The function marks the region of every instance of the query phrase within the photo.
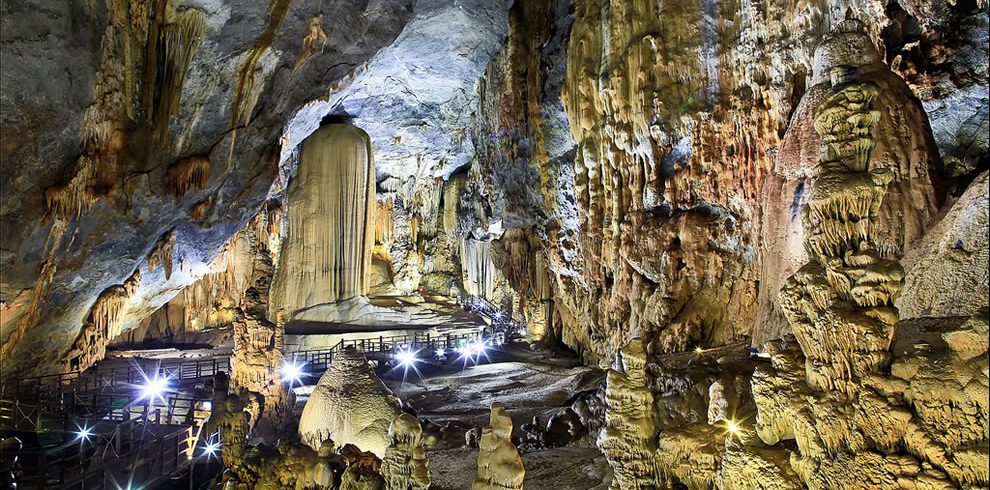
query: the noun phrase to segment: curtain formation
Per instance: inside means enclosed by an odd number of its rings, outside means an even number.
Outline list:
[[[374,244],[375,196],[375,167],[369,138],[364,131],[349,125],[333,124],[323,126],[303,142],[297,176],[290,185],[288,200],[288,227],[272,292],[272,313],[275,318],[280,312],[287,321],[298,311],[316,305],[334,302],[366,294],[371,263],[371,250]]]

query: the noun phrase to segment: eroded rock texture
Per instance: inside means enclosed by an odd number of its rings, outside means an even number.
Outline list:
[[[336,447],[351,444],[382,457],[390,445],[389,428],[394,420],[401,415],[400,402],[373,372],[363,354],[352,349],[346,349],[336,354],[329,369],[324,373],[306,404],[299,420],[299,432],[302,442],[315,450],[319,450],[324,441],[331,440]]]
[[[472,490],[522,490],[525,476],[525,470],[518,452],[511,439],[513,425],[511,417],[507,414],[504,406],[497,402],[492,404],[490,422],[488,426],[483,429],[478,444],[479,448],[478,463],[478,474],[472,486]]]
[[[883,207],[877,248],[883,257],[898,258],[914,246],[935,222],[946,193],[961,193],[988,154],[977,127],[985,126],[983,90],[986,85],[986,6],[954,4],[928,9],[873,2],[809,1],[792,4],[682,4],[652,1],[529,2],[511,9],[507,45],[489,66],[479,86],[480,102],[473,135],[477,154],[466,188],[479,223],[530,236],[544,255],[553,293],[549,332],[603,366],[628,339],[641,335],[651,352],[673,352],[753,338],[754,346],[790,331],[775,297],[784,280],[806,261],[800,211],[806,200],[820,140],[812,125],[833,64],[852,64],[880,88],[874,166],[889,166],[893,173]],[[963,161],[969,170],[956,172],[942,163]],[[515,297],[533,298],[510,280]],[[971,144],[972,156],[959,151],[959,145]],[[958,142],[944,134],[949,127],[959,135]],[[860,21],[842,24],[849,12]]]
[[[407,414],[402,414],[391,423],[389,430],[390,443],[382,461],[381,472],[385,481],[385,490],[427,490],[430,486],[430,476],[423,441],[423,432],[419,421],[414,416]]]
[[[307,101],[326,94],[329,85],[394,40],[411,14],[406,1],[380,2],[359,6],[347,1],[195,2],[180,1],[114,2],[21,2],[2,5],[4,32],[2,46],[5,68],[0,78],[4,132],[2,151],[2,278],[4,378],[26,368],[47,373],[69,364],[68,351],[85,324],[90,326],[84,338],[128,330],[200,276],[228,239],[259,211],[277,172],[279,136],[288,118]],[[171,254],[182,266],[144,271],[150,253],[169,231],[175,232]],[[115,326],[104,331],[101,318],[114,307],[119,290],[141,269],[141,280],[123,309],[109,316]]]

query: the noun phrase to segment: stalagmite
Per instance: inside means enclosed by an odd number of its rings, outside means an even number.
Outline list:
[[[614,471],[613,490],[640,489],[650,489],[657,477],[654,460],[656,445],[654,438],[656,430],[653,418],[654,397],[648,386],[646,375],[647,356],[641,340],[637,338],[629,342],[620,352],[621,371],[609,370],[607,377],[605,394],[607,406],[605,425],[598,438],[598,446],[604,453]]]
[[[270,317],[275,318],[280,310],[288,322],[299,311],[313,306],[347,299],[367,293],[371,267],[371,254],[375,236],[375,171],[370,142],[366,133],[350,125],[332,124],[322,127],[303,142],[298,172],[288,189],[288,226],[271,295]]]
[[[330,439],[339,447],[349,443],[382,457],[390,443],[388,430],[393,420],[402,414],[399,401],[373,372],[363,354],[353,349],[346,349],[335,355],[329,368],[322,376],[304,408],[299,421],[299,432],[302,442],[318,451],[325,440]]]
[[[430,477],[425,450],[423,444],[423,434],[419,420],[411,415],[403,413],[393,421],[389,429],[390,444],[382,461],[381,472],[385,480],[385,490],[424,490],[430,488]]]
[[[472,486],[472,490],[522,490],[525,477],[525,469],[516,447],[511,443],[512,420],[501,403],[492,403],[491,410],[490,424],[482,430],[482,434],[479,440],[478,474]]]

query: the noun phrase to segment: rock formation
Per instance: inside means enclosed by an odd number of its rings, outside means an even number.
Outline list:
[[[26,369],[48,374],[70,364],[68,355],[99,296],[110,287],[124,284],[145,262],[163,235],[175,229],[173,255],[185,270],[143,272],[139,292],[119,316],[119,331],[128,331],[204,273],[225,242],[255,214],[266,200],[276,172],[279,137],[288,119],[308,101],[326,95],[328,87],[394,40],[412,15],[406,1],[385,2],[357,16],[352,2],[333,0],[319,5],[279,1],[232,5],[180,1],[114,2],[71,2],[53,6],[3,4],[2,16],[18,28],[5,33],[2,49],[6,66],[0,81],[3,92],[3,194],[0,204],[2,227],[0,299],[5,304],[2,334],[5,378]],[[307,40],[313,16],[322,12],[321,28],[330,38],[321,52],[311,52]],[[300,118],[318,122],[322,114],[303,114]],[[309,53],[297,67],[297,57],[303,51]],[[291,77],[281,75],[296,66]]]
[[[606,406],[605,425],[598,438],[598,444],[614,470],[613,489],[642,489],[651,488],[657,476],[654,460],[656,430],[653,419],[653,394],[647,384],[646,371],[647,357],[641,339],[635,339],[627,344],[620,352],[621,370],[610,370],[607,375],[605,396]]]
[[[271,319],[281,316],[289,322],[297,312],[315,306],[367,294],[371,269],[371,253],[374,243],[375,221],[375,169],[371,142],[365,132],[351,125],[329,124],[321,128],[303,142],[297,175],[289,186],[287,198],[288,224],[272,289],[270,312]]]
[[[390,443],[382,460],[381,471],[385,481],[385,490],[427,490],[430,486],[430,475],[425,450],[423,444],[423,432],[419,420],[408,414],[402,414],[390,424],[389,433]]]
[[[944,187],[941,183],[941,164],[924,110],[904,80],[888,69],[860,21],[846,19],[828,33],[816,49],[812,71],[812,84],[796,108],[775,163],[774,177],[767,180],[764,189],[769,199],[778,204],[769,206],[762,226],[772,234],[764,242],[764,249],[778,251],[764,258],[760,323],[764,323],[756,334],[758,342],[786,331],[776,293],[788,277],[807,261],[808,255],[801,245],[807,230],[800,218],[799,208],[809,202],[822,136],[816,131],[815,118],[825,107],[831,85],[828,74],[842,66],[855,67],[858,79],[878,85],[875,106],[881,108],[873,114],[877,119],[871,129],[874,148],[869,168],[886,168],[890,173],[890,183],[886,185],[884,201],[876,212],[873,237],[877,251],[882,257],[899,258],[929,228],[944,198]]]
[[[941,355],[958,359],[945,363],[928,356],[907,355],[898,360],[887,375],[898,312],[894,302],[903,287],[904,273],[899,263],[881,258],[874,239],[883,229],[882,199],[894,173],[885,168],[869,168],[871,154],[876,144],[873,127],[881,117],[877,107],[879,84],[859,79],[857,66],[833,67],[830,87],[823,97],[814,125],[822,142],[807,205],[803,210],[804,242],[811,261],[790,278],[781,292],[781,303],[801,350],[778,343],[768,345],[772,368],[758,368],[753,379],[753,392],[758,410],[756,432],[767,445],[794,438],[798,446],[789,464],[803,484],[811,488],[828,488],[836,483],[877,488],[903,488],[902,481],[911,480],[932,488],[987,484],[986,472],[974,468],[990,463],[984,451],[978,457],[968,445],[988,439],[988,434],[974,418],[988,411],[988,406],[969,402],[972,396],[985,390],[985,376],[972,371],[980,361],[970,361],[986,354],[980,327],[943,334],[946,343],[960,338],[959,347]],[[914,384],[924,385],[928,373],[945,369],[944,379],[960,379],[965,386],[949,383],[934,391],[945,393],[939,405],[951,398],[964,409],[939,416],[936,430],[928,406],[913,393]]]
[[[388,432],[393,420],[402,414],[399,401],[373,372],[363,354],[352,349],[346,349],[335,354],[329,369],[323,374],[306,404],[299,420],[299,432],[302,442],[315,450],[319,450],[324,441],[331,440],[338,447],[351,444],[382,457],[391,442]]]
[[[518,452],[511,439],[513,425],[511,417],[507,414],[503,405],[497,402],[492,404],[490,422],[488,426],[483,429],[478,444],[479,449],[478,464],[478,474],[472,486],[472,490],[491,490],[522,489],[525,476],[525,470]]]

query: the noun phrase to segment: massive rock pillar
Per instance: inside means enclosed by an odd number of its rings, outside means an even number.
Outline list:
[[[333,124],[323,126],[303,142],[298,171],[288,190],[288,227],[272,289],[270,315],[274,319],[280,312],[287,321],[296,313],[312,306],[340,301],[367,293],[371,268],[371,253],[374,243],[375,195],[375,170],[370,140],[363,130],[349,125]]]
[[[867,168],[884,168],[890,172],[890,181],[884,185],[885,196],[874,216],[872,241],[878,253],[885,258],[898,258],[932,225],[944,195],[939,183],[941,164],[926,114],[917,98],[902,78],[890,70],[859,21],[845,20],[826,36],[815,51],[812,84],[796,108],[773,169],[763,188],[768,204],[763,212],[763,271],[759,294],[760,310],[753,335],[756,346],[788,332],[783,310],[777,300],[777,293],[789,276],[809,260],[809,256],[801,245],[808,230],[801,218],[801,208],[809,199],[819,161],[819,148],[825,137],[817,131],[816,116],[825,110],[831,88],[830,71],[841,66],[855,68],[858,79],[878,86],[871,129],[873,150]]]

